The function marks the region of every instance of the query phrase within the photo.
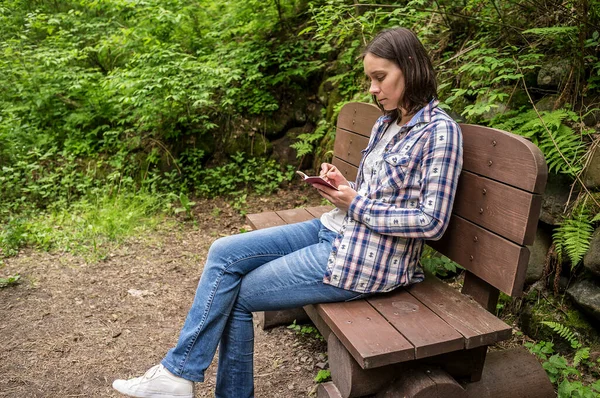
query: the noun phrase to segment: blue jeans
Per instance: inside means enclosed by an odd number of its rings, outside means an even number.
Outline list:
[[[220,398],[246,398],[254,396],[253,367],[253,341],[254,337],[252,312],[294,308],[310,304],[352,300],[365,295],[360,293],[333,287],[322,282],[333,241],[337,234],[324,227],[319,219],[306,222],[270,228],[222,238],[213,243],[209,251],[207,261],[196,292],[195,298],[175,347],[168,352],[162,363],[171,373],[189,380],[200,382],[204,380],[204,372],[210,364],[219,345],[219,357],[215,397]]]

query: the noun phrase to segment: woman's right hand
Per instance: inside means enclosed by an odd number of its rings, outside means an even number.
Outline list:
[[[337,167],[331,164],[327,163],[321,163],[321,169],[320,176],[337,187],[341,185],[350,185],[348,181],[342,174]]]

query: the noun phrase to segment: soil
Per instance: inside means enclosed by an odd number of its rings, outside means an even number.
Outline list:
[[[15,257],[5,259],[0,271],[0,277],[21,274],[21,284],[0,289],[0,397],[121,397],[110,386],[114,379],[138,376],[160,361],[168,349],[174,345],[192,300],[209,246],[217,238],[250,229],[244,218],[222,199],[199,200],[194,209],[197,226],[188,221],[167,219],[152,233],[131,239],[113,248],[104,260],[88,264],[83,257],[61,252],[43,252],[27,249]],[[316,388],[314,378],[326,362],[326,344],[317,339],[303,336],[284,326],[265,331],[255,328],[255,380],[257,397],[299,397],[314,396]],[[321,204],[320,198],[311,187],[290,187],[270,197],[253,196],[247,199],[247,213]],[[216,359],[207,371],[205,383],[197,383],[196,397],[213,397],[216,371]]]

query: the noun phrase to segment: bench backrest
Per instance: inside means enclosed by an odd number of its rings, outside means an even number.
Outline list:
[[[461,124],[463,136],[464,162],[450,224],[441,240],[428,242],[430,246],[467,269],[469,277],[465,279],[465,289],[478,292],[481,287],[500,290],[511,296],[516,296],[522,293],[529,256],[529,249],[524,246],[533,244],[541,205],[541,195],[544,191],[547,175],[547,166],[542,153],[535,145],[522,137],[500,130],[475,125]],[[381,113],[376,106],[364,103],[348,103],[341,109],[338,119],[333,162],[350,181],[355,179],[362,149],[366,148],[373,125]],[[480,286],[471,290],[470,283]]]

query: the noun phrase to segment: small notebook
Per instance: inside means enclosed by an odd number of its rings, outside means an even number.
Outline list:
[[[339,189],[323,178],[319,176],[309,176],[304,173],[300,171],[296,171],[297,174],[300,175],[303,180],[304,181],[311,184],[318,184],[326,186],[336,190],[340,190]]]

